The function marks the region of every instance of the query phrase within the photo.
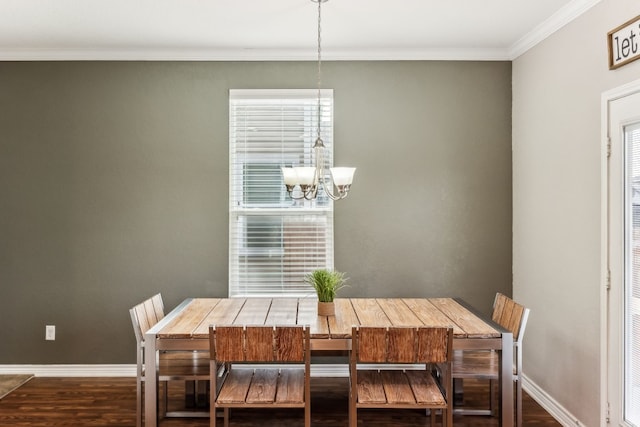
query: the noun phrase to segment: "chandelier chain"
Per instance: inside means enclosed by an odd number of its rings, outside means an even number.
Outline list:
[[[321,82],[322,84],[321,75],[321,8],[322,0],[318,0],[318,27],[317,38],[318,48],[317,46],[318,62],[317,85],[318,85],[317,106],[317,138],[321,138]]]

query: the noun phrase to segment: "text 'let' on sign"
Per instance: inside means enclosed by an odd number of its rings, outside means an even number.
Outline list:
[[[640,16],[637,16],[611,31],[607,35],[609,59],[609,68],[614,69],[618,68],[640,58]]]

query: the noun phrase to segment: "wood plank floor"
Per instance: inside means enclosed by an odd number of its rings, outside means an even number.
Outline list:
[[[49,427],[70,426],[135,426],[135,380],[131,378],[48,378],[36,377],[0,401],[0,426],[45,426]],[[312,426],[345,427],[348,419],[347,404],[347,378],[312,378]],[[237,410],[232,413],[231,426],[243,427],[282,426],[301,426],[303,422],[303,412],[296,409],[282,410]],[[359,425],[377,427],[424,426],[429,425],[429,418],[425,416],[423,411],[405,410],[370,410],[359,412]],[[524,426],[548,427],[561,425],[525,393],[524,400]],[[498,426],[498,418],[483,416],[462,416],[456,415],[453,420],[456,427],[481,427]],[[488,390],[485,385],[468,381],[465,384],[465,398],[468,404],[485,399]],[[160,427],[197,426],[208,426],[208,419],[174,419],[161,420]],[[180,385],[170,386],[170,409],[183,403]]]

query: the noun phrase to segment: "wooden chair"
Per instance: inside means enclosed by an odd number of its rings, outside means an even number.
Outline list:
[[[349,426],[357,427],[357,410],[363,408],[431,409],[431,426],[435,425],[437,408],[442,410],[442,426],[452,426],[452,380],[451,373],[453,328],[369,327],[353,327],[352,332],[352,349],[350,357],[350,383]],[[388,369],[361,369],[363,364],[423,364],[425,369],[414,370]]]
[[[229,427],[229,408],[273,408],[304,408],[304,426],[310,427],[310,332],[308,327],[298,326],[210,326],[210,361],[211,383],[210,406],[212,415],[219,408],[223,408],[224,426]],[[242,364],[270,364],[262,368],[242,368]],[[216,416],[210,416],[210,427],[216,427]],[[220,365],[225,368],[217,370]]]
[[[167,401],[167,381],[177,380],[186,381],[186,388],[189,394],[194,394],[190,400],[197,398],[197,388],[196,381],[209,381],[209,356],[208,352],[175,351],[177,352],[161,352],[159,356],[158,371],[158,381],[163,384],[165,400],[163,415],[169,417],[208,416],[208,412],[200,411],[166,411]],[[160,293],[129,309],[136,340],[136,356],[137,360],[136,379],[137,404],[136,409],[136,427],[142,427],[142,384],[145,380],[146,374],[144,367],[145,333],[157,323],[164,318],[164,305]]]
[[[529,314],[529,310],[501,293],[497,293],[494,302],[492,320],[513,334],[514,348],[514,362],[513,379],[516,389],[516,397],[515,401],[516,411],[516,426],[520,427],[522,423],[522,387],[521,383],[522,367],[522,345],[524,333]],[[454,352],[453,369],[453,376],[456,386],[461,385],[463,379],[490,380],[490,388],[489,409],[455,408],[453,412],[468,415],[493,415],[493,381],[499,379],[499,360],[498,355],[495,351],[467,350]]]

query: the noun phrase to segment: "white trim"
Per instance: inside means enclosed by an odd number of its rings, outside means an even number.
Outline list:
[[[45,365],[26,365],[9,364],[5,365],[0,365],[0,374],[32,374],[37,377],[136,377],[136,364],[113,364],[107,365],[89,364],[85,365],[75,364]],[[329,364],[316,363],[311,365],[311,375],[314,377],[349,377],[349,367],[348,363]],[[395,365],[389,364],[384,366],[390,369],[422,369],[424,365]],[[372,369],[380,366],[378,365],[359,365],[362,367]],[[256,367],[251,365],[245,365],[248,367]]]
[[[317,61],[317,56],[308,50],[264,49],[182,49],[178,50],[164,49],[93,49],[5,49],[0,51],[0,61],[155,61]],[[400,60],[460,60],[489,61],[510,60],[508,49],[466,49],[443,49],[379,49],[357,50],[333,50],[323,51],[323,60],[329,61]]]
[[[0,365],[0,374],[32,374],[37,377],[136,377],[136,364],[108,364],[102,365],[92,364],[88,365],[72,364],[35,365],[19,365],[10,364],[6,365]]]
[[[286,97],[287,100],[305,99],[312,98],[316,98],[319,90],[317,89],[229,89],[229,99],[240,100],[270,99]],[[332,98],[334,93],[333,89],[327,89],[325,88],[320,90],[321,97]],[[299,210],[303,210],[303,208],[299,208]],[[275,213],[277,210],[273,209]],[[269,215],[274,213],[270,212]]]
[[[614,101],[621,98],[640,92],[640,79],[638,79],[628,83],[612,89],[602,93],[602,97],[603,109],[602,113],[607,115],[603,117],[605,127],[608,126],[608,110],[607,106],[608,102]]]
[[[323,60],[345,61],[350,60],[358,61],[363,60],[376,60],[380,61],[389,60],[406,60],[455,61],[497,61],[510,60],[508,49],[494,48],[437,48],[407,49],[400,48],[396,49],[380,49],[354,50],[328,50],[325,56],[325,51],[323,48]]]
[[[513,60],[520,56],[575,19],[600,2],[602,0],[574,0],[563,7],[548,19],[543,22],[523,37],[514,43],[509,50],[509,58]]]
[[[585,427],[585,425],[570,412],[560,404],[544,390],[525,375],[523,373],[522,382],[523,390],[527,392],[531,397],[561,424],[566,427]]]
[[[608,374],[608,324],[607,320],[608,312],[608,294],[606,290],[609,264],[608,259],[609,254],[608,231],[609,216],[608,213],[608,135],[609,107],[610,98],[603,93],[601,103],[601,151],[600,155],[601,181],[601,231],[600,292],[600,400],[600,426],[603,427],[607,425],[606,421],[608,406],[608,394],[607,390]]]

